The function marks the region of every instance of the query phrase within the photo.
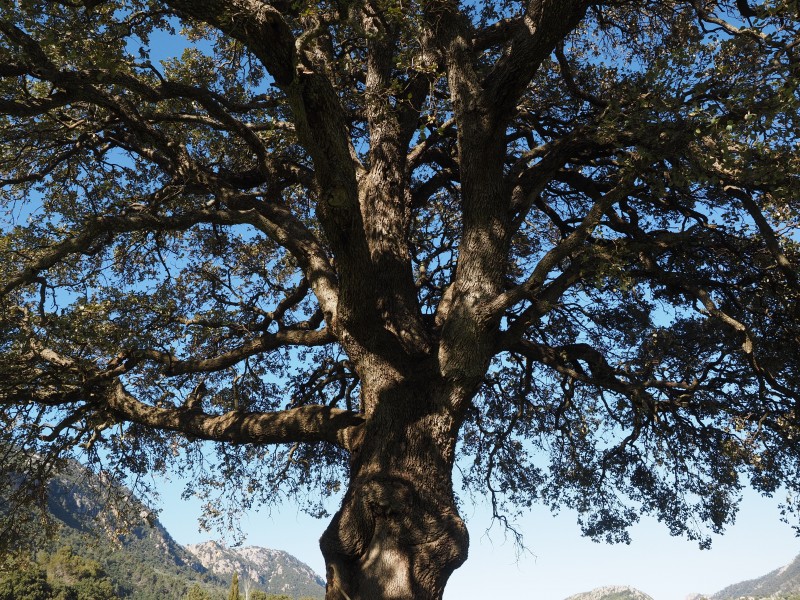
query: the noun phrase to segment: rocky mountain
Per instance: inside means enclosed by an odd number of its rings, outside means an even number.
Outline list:
[[[569,597],[565,600],[653,600],[650,596],[634,588],[627,586],[604,586],[606,587],[597,588],[591,591],[577,594]]]
[[[37,551],[52,554],[65,548],[79,557],[98,562],[113,584],[115,597],[133,600],[181,600],[191,588],[198,587],[214,600],[227,599],[232,573],[238,571],[240,582],[246,575],[253,583],[251,590],[259,589],[269,594],[284,594],[294,598],[305,597],[324,598],[324,581],[302,562],[285,552],[253,547],[228,549],[215,542],[208,542],[187,548],[177,543],[147,508],[124,488],[103,480],[75,462],[52,481],[49,488],[48,510],[57,528],[56,538],[35,543]],[[126,512],[135,515],[134,521],[122,534],[119,529],[119,513],[108,508],[108,493],[124,497],[128,505]]]
[[[711,596],[711,600],[738,600],[761,599],[800,600],[800,554],[792,562],[761,577],[731,585]]]
[[[288,553],[282,551],[253,546],[232,548],[228,548],[216,542],[211,541],[186,547],[206,569],[227,578],[235,572],[239,573],[239,582],[249,578],[257,588],[273,594],[284,594],[298,596],[324,597],[325,582],[309,567]]]
[[[69,547],[78,555],[98,562],[111,579],[118,597],[134,600],[151,600],[166,598],[181,598],[191,586],[197,585],[213,596],[219,595],[227,590],[228,582],[210,572],[190,553],[173,539],[163,526],[144,505],[119,486],[98,480],[97,476],[77,464],[73,464],[49,484],[48,510],[58,526],[58,536],[41,548],[53,552],[62,547]],[[121,534],[118,528],[117,512],[107,509],[107,493],[128,495],[129,511],[139,514],[140,520]]]

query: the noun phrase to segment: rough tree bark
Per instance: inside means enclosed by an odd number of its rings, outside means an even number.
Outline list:
[[[320,543],[327,567],[327,600],[403,599],[441,599],[448,578],[467,558],[468,534],[455,504],[452,487],[452,472],[458,421],[452,414],[452,401],[443,382],[417,373],[407,380],[384,383],[377,392],[385,398],[369,419],[352,454],[350,482],[341,507],[324,533]]]

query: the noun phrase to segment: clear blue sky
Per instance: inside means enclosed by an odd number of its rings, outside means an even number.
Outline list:
[[[518,523],[525,536],[528,552],[517,558],[513,541],[506,540],[499,525],[486,534],[490,512],[488,505],[471,506],[464,510],[471,536],[470,559],[451,577],[444,600],[475,600],[489,598],[537,600],[563,600],[570,595],[605,585],[631,585],[649,594],[656,600],[682,600],[691,593],[713,593],[730,584],[757,577],[790,562],[800,551],[800,541],[790,526],[780,522],[777,502],[747,492],[736,523],[724,536],[716,537],[711,550],[699,550],[696,543],[669,536],[665,526],[647,518],[632,531],[633,541],[629,546],[598,544],[581,537],[574,515],[565,511],[555,518],[546,508],[538,507]],[[249,533],[244,545],[255,545],[288,551],[324,576],[324,563],[316,543],[328,521],[312,519],[288,504],[276,511],[254,513],[242,524]],[[198,533],[197,521],[200,512],[199,503],[180,500],[181,484],[177,480],[163,486],[161,521],[176,540],[183,544],[221,538],[218,533]]]

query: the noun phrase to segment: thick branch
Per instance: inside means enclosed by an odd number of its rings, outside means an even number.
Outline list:
[[[563,80],[572,94],[577,98],[584,100],[597,108],[603,109],[609,106],[609,102],[593,94],[582,89],[574,79],[570,65],[564,53],[563,42],[555,47],[555,53]]]
[[[362,16],[363,26],[369,34],[364,98],[370,142],[369,157],[369,169],[359,181],[359,198],[366,239],[374,268],[373,285],[377,292],[380,305],[393,308],[389,313],[381,316],[403,347],[411,353],[422,353],[429,349],[418,303],[411,266],[408,239],[410,213],[406,191],[407,179],[407,149],[420,112],[411,108],[392,107],[387,93],[397,82],[392,77],[398,38],[398,30],[379,17],[377,7],[369,6]],[[410,111],[412,115],[405,115],[414,125],[404,127],[401,122],[401,112]],[[415,97],[418,106],[423,100]]]
[[[220,415],[211,415],[192,409],[161,408],[142,403],[128,392],[120,382],[114,382],[107,391],[103,399],[109,412],[117,419],[139,424],[150,428],[177,432],[194,438],[238,444],[272,444],[302,442],[329,442],[350,451],[354,446],[359,428],[364,422],[364,418],[357,413],[325,406],[303,406],[276,412],[252,413],[233,411]]]
[[[589,3],[584,0],[530,0],[523,15],[514,24],[514,30],[505,54],[495,65],[486,77],[482,85],[485,90],[485,105],[491,107],[496,122],[501,125],[506,122],[521,95],[537,71],[541,63],[578,24],[584,15]]]
[[[295,39],[290,27],[279,10],[267,3],[255,0],[167,0],[165,3],[185,15],[209,23],[247,45],[265,66],[280,86],[287,86],[295,77],[295,66],[297,58],[295,48]]]
[[[50,95],[46,98],[32,98],[25,102],[19,102],[0,98],[0,114],[10,115],[17,117],[31,117],[40,115],[69,104],[73,99],[70,95],[61,92]]]
[[[258,57],[287,97],[299,141],[307,150],[313,160],[317,197],[317,215],[336,261],[338,280],[338,295],[335,303],[320,300],[329,322],[336,330],[341,323],[365,339],[374,339],[381,334],[383,327],[373,307],[377,305],[372,279],[364,272],[372,269],[372,263],[359,204],[358,187],[347,118],[338,95],[327,73],[304,59],[303,48],[298,48],[306,38],[296,38],[281,12],[270,4],[253,0],[204,0],[200,2],[184,0],[167,0],[167,4],[183,14],[210,24],[241,42]],[[306,271],[309,281],[314,285],[315,278]]]
[[[241,196],[234,203],[235,207],[254,211],[254,216],[250,222],[279,244],[289,250],[298,261],[303,271],[305,279],[309,282],[329,325],[335,331],[338,326],[336,321],[339,290],[337,276],[319,240],[289,208],[279,202],[264,202]]]

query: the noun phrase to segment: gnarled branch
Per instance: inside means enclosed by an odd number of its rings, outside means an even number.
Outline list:
[[[102,402],[106,410],[117,419],[134,423],[157,429],[177,432],[194,438],[238,444],[266,444],[325,441],[339,446],[347,450],[352,450],[357,442],[359,428],[364,422],[364,418],[357,413],[325,406],[309,405],[276,412],[249,412],[231,411],[221,415],[210,415],[197,410],[182,408],[164,408],[148,405],[140,401],[127,391],[121,382],[115,380],[104,392]]]

